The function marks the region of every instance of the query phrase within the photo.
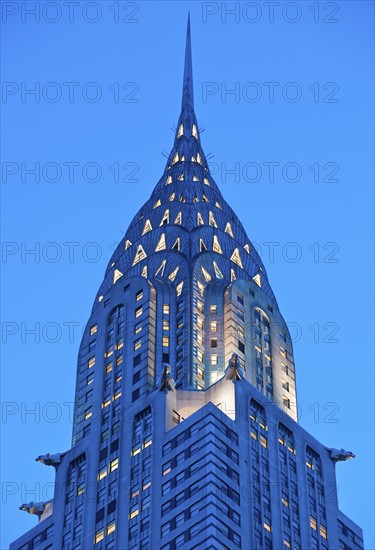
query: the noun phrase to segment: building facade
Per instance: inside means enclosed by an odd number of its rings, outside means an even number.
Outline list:
[[[292,344],[289,332],[269,283],[266,270],[238,218],[222,196],[208,169],[194,108],[190,26],[188,22],[181,112],[172,149],[164,171],[149,200],[138,211],[109,263],[82,340],[78,358],[72,449],[60,454],[41,455],[37,460],[56,469],[55,495],[51,502],[25,503],[20,508],[38,517],[38,524],[11,545],[11,550],[111,550],[294,549],[351,550],[363,548],[362,530],[338,509],[335,463],[353,457],[352,453],[325,447],[298,425],[296,383]]]

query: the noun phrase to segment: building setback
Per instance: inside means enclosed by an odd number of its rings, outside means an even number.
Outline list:
[[[362,530],[338,509],[335,463],[354,457],[350,452],[325,447],[298,425],[295,373],[292,344],[289,332],[269,283],[266,270],[237,216],[225,201],[210,173],[202,146],[194,107],[190,23],[187,32],[182,102],[174,143],[162,176],[148,200],[137,213],[109,263],[82,340],[78,359],[72,449],[60,454],[39,456],[37,460],[56,469],[55,497],[49,502],[25,503],[20,508],[38,516],[38,524],[10,545],[11,550],[52,549],[139,550],[308,549],[353,550],[363,548]]]

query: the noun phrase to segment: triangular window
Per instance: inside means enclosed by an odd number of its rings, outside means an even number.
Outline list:
[[[139,245],[137,249],[133,263],[133,267],[136,264],[140,261],[147,257],[147,256],[142,246],[143,245]]]
[[[201,214],[198,211],[197,216],[198,227],[199,226],[204,225],[204,221]]]
[[[179,269],[178,265],[167,278],[173,282],[175,279]]]
[[[240,267],[243,268],[242,262],[241,259],[238,248],[235,248],[235,249],[230,259]]]
[[[234,237],[233,232],[231,226],[232,225],[228,222],[226,225],[225,229],[225,233],[229,234],[233,239]]]
[[[222,250],[217,236],[215,235],[213,239],[213,251],[218,253],[222,254]]]
[[[166,249],[166,246],[165,233],[163,233],[160,238],[158,243],[155,249],[155,252],[160,251]]]
[[[209,225],[214,227],[216,228],[218,227],[216,221],[212,212],[210,210],[209,215]]]
[[[254,282],[260,287],[261,287],[261,277],[259,273],[253,277]]]
[[[169,223],[169,209],[167,209],[164,214],[162,219],[160,223],[160,227],[161,226],[165,225]]]
[[[212,277],[211,276],[208,272],[208,271],[204,270],[206,269],[202,267],[202,272],[204,277],[207,282],[209,282],[210,281]]]
[[[172,248],[173,249],[180,251],[180,238],[177,238],[177,239],[173,245]]]
[[[182,212],[179,212],[174,222],[174,224],[181,225],[182,223]]]
[[[250,254],[250,245],[248,244],[247,243],[244,247],[245,251],[249,254]]]
[[[120,279],[123,275],[123,273],[117,269],[114,270],[113,284],[115,284],[119,278]]]
[[[234,271],[233,269],[229,270],[231,271],[231,281],[235,281],[236,280],[236,276]]]
[[[147,232],[152,231],[152,226],[150,220],[146,220],[142,233],[142,235],[146,234]]]
[[[155,277],[156,276],[160,273],[161,277],[162,276],[164,275],[164,271],[166,263],[166,260],[163,260],[161,264],[155,273]]]
[[[197,140],[198,138],[198,133],[197,128],[195,124],[193,124],[192,131],[193,138],[194,136]]]
[[[180,124],[178,131],[178,138],[180,138],[183,134],[184,131],[183,124]]]
[[[216,277],[219,279],[222,279],[223,277],[223,275],[218,266],[216,262],[213,262],[213,265]]]
[[[165,185],[168,185],[172,183],[172,176],[169,175],[166,181]]]
[[[173,165],[179,161],[179,156],[177,151],[173,159],[172,164]]]
[[[132,242],[130,240],[126,240],[124,250],[125,248],[125,252],[131,245],[132,247]]]
[[[147,265],[145,265],[142,270],[141,275],[142,276],[146,278],[147,278],[148,275],[146,274],[148,273],[147,269]]]
[[[182,292],[183,285],[183,281],[181,281],[176,287],[176,292],[177,296],[180,296]]]
[[[200,241],[200,252],[208,251],[207,250],[207,248],[203,240],[201,238]]]
[[[160,206],[161,204],[161,202],[159,198],[154,205],[153,209],[154,207],[154,209]]]

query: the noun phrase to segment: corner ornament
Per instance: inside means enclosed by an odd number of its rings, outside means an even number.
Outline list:
[[[237,380],[241,380],[245,378],[245,369],[240,366],[240,364],[238,356],[236,353],[233,353],[228,363],[228,365],[226,369],[225,370],[225,376],[227,380],[231,380],[235,381]]]
[[[158,383],[158,387],[159,391],[163,391],[167,393],[167,392],[176,390],[175,389],[175,382],[171,375],[171,368],[169,364],[164,363],[163,366],[163,371],[159,379]]]
[[[341,449],[340,450],[332,448],[331,450],[330,448],[330,455],[331,459],[335,462],[344,461],[346,461],[350,459],[355,458],[355,454],[352,453],[352,452]]]

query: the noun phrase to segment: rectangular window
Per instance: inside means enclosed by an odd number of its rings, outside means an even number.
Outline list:
[[[211,354],[211,365],[218,365],[218,355],[216,354]]]
[[[165,319],[163,321],[163,330],[168,331],[169,331],[169,320]]]
[[[97,331],[97,324],[96,324],[90,327],[90,336],[94,335]]]
[[[198,379],[203,380],[204,380],[204,370],[200,367],[198,367]]]
[[[217,313],[217,305],[210,305],[210,314],[216,315]]]
[[[92,416],[92,411],[91,406],[88,410],[87,408],[84,414],[84,419],[87,420]]]
[[[137,318],[141,316],[142,314],[142,306],[139,306],[139,307],[135,309],[135,317]]]
[[[135,324],[134,329],[134,334],[137,334],[141,332],[142,330],[142,322],[138,322],[140,323]]]
[[[283,396],[283,405],[286,407],[290,409],[290,399],[289,399],[285,396]]]
[[[242,295],[238,294],[237,295],[237,301],[242,305],[244,305],[244,299]]]
[[[210,344],[211,348],[217,348],[218,346],[218,342],[217,338],[211,338],[211,340]]]
[[[107,525],[107,535],[109,535],[115,531],[116,527],[116,523],[113,521],[111,522]]]
[[[164,304],[163,307],[163,314],[164,314],[168,315],[170,312],[170,308],[169,304]]]
[[[143,297],[143,290],[141,290],[137,292],[136,295],[136,301],[140,301]]]
[[[110,469],[109,467],[110,472],[111,472],[115,471],[118,467],[119,463],[119,459],[117,458],[116,458],[110,462]]]
[[[89,369],[93,367],[95,364],[95,356],[92,356],[88,361],[88,367]]]
[[[169,345],[169,337],[163,337],[162,340],[163,347],[168,347]]]
[[[138,340],[134,343],[134,351],[137,351],[139,348],[140,350],[140,348],[142,344],[142,340],[140,339]]]
[[[289,391],[289,382],[288,382],[283,379],[282,380],[282,385],[283,389],[286,389],[284,390]]]
[[[321,524],[320,525],[320,535],[325,539],[327,539],[327,531],[326,527]]]
[[[99,543],[100,542],[104,539],[104,529],[100,529],[102,530],[96,532],[95,539],[95,544]]]
[[[216,321],[211,321],[210,324],[210,331],[213,332],[217,332],[218,328],[218,322]]]
[[[312,516],[310,516],[310,526],[313,530],[317,531],[317,523],[316,519]]]

